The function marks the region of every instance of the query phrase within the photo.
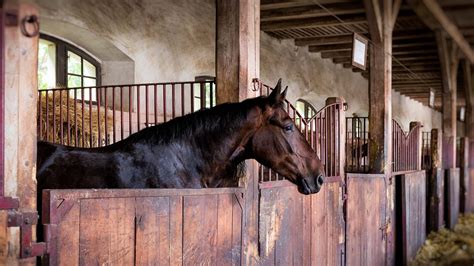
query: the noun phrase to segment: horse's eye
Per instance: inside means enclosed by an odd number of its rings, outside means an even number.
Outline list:
[[[292,125],[288,125],[284,127],[284,130],[288,132],[293,131],[293,126]]]

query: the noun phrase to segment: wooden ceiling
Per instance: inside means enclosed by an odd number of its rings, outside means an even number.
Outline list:
[[[261,29],[272,36],[281,39],[294,39],[296,46],[307,46],[310,52],[320,53],[321,57],[331,59],[336,64],[342,64],[344,68],[349,68],[367,78],[370,73],[351,67],[352,32],[357,32],[370,38],[368,31],[368,26],[363,1],[359,0],[261,0]],[[435,106],[439,111],[441,107],[442,85],[441,74],[435,35],[404,2],[403,3],[394,29],[393,42],[392,64],[393,68],[392,85],[393,89],[428,106],[430,89],[435,90]],[[456,21],[466,38],[474,45],[474,20],[467,16],[461,16],[458,12],[464,13],[468,10],[474,8],[474,0],[443,0],[441,3],[449,15],[461,21]],[[459,92],[460,103],[464,102],[464,92]],[[470,16],[474,16],[474,12],[469,12]],[[325,9],[321,8],[318,3],[322,5]],[[463,87],[459,84],[458,89]]]

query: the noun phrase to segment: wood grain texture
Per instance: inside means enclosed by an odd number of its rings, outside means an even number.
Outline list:
[[[406,265],[410,264],[414,258],[418,250],[424,242],[426,238],[426,174],[424,170],[410,173],[401,176],[402,216],[398,218],[401,223],[402,227],[403,255],[403,264]]]
[[[453,229],[457,222],[459,214],[460,194],[460,172],[459,168],[452,168],[446,170],[445,188],[446,193],[445,212],[446,226],[451,229]]]
[[[348,174],[347,185],[348,197],[347,201],[346,232],[347,236],[346,249],[346,265],[384,265],[386,256],[386,238],[382,229],[385,227],[386,205],[386,192],[385,177],[382,175],[358,174],[356,175]]]
[[[135,249],[134,245],[135,223],[135,198],[115,198],[113,199],[86,199],[81,201],[80,217],[79,260],[79,265],[102,265],[107,264],[122,265],[130,265],[134,263]]]

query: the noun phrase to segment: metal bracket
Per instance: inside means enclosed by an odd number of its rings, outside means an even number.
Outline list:
[[[37,243],[33,241],[33,226],[37,224],[38,218],[39,218],[37,212],[21,212],[15,210],[8,212],[8,227],[20,227],[20,258],[27,258],[32,257],[41,256],[47,253],[47,244],[44,242]]]

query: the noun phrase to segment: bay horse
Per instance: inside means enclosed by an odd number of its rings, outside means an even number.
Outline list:
[[[238,178],[236,174],[240,163],[247,159],[254,159],[285,177],[297,186],[300,193],[307,194],[318,193],[323,183],[323,165],[317,156],[284,109],[287,88],[281,93],[281,78],[270,95],[248,99],[238,103],[228,103],[173,119],[168,122],[141,130],[125,139],[108,146],[97,148],[79,148],[65,146],[39,141],[37,152],[37,176],[39,201],[43,189],[130,188],[205,188],[238,186]]]

